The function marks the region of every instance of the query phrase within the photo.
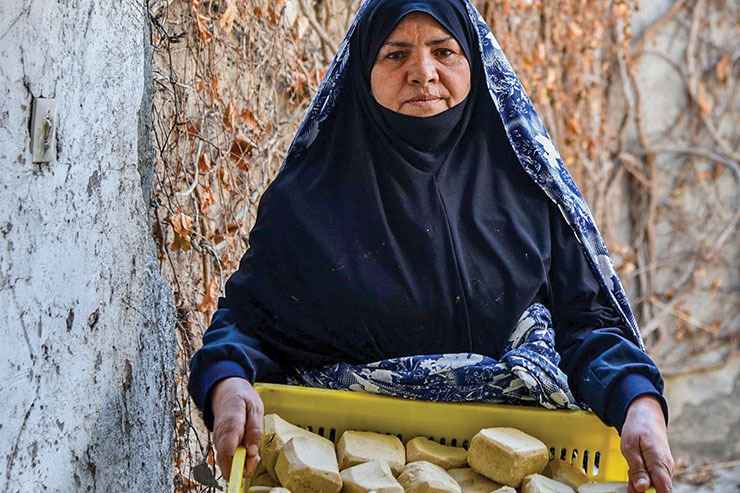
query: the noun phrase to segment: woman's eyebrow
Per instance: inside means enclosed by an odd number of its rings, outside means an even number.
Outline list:
[[[402,47],[406,48],[415,46],[414,44],[409,42],[401,41],[394,41],[390,40],[383,43],[383,46],[387,46]],[[429,41],[424,44],[427,46],[432,46],[436,45],[441,44],[454,39],[452,36],[448,36],[448,37],[440,39]]]

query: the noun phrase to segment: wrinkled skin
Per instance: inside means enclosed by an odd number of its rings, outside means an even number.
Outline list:
[[[211,392],[211,405],[214,415],[214,443],[217,453],[217,461],[224,477],[229,479],[234,452],[239,444],[244,445],[247,451],[247,458],[245,464],[245,477],[251,477],[254,473],[260,460],[259,453],[259,447],[263,432],[264,407],[261,399],[254,388],[247,380],[236,377],[232,377],[219,381]]]
[[[629,465],[629,480],[628,493],[641,493],[645,491],[652,485],[658,493],[672,493],[672,478],[674,470],[674,463],[668,442],[665,421],[660,403],[652,396],[643,396],[634,400],[628,409],[622,430],[621,443],[621,451]]]
[[[463,50],[455,38],[430,15],[418,12],[414,12],[405,16],[386,39],[379,50],[371,72],[371,92],[376,101],[386,108],[405,115],[423,117],[435,115],[463,101],[470,91],[470,67]]]

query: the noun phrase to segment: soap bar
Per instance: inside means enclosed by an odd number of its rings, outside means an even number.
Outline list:
[[[531,474],[522,479],[522,493],[576,493],[570,486],[538,474]]]
[[[278,478],[275,472],[275,466],[280,452],[287,442],[294,437],[299,436],[304,437],[322,442],[334,448],[333,442],[318,435],[303,429],[284,420],[276,414],[270,414],[264,417],[264,431],[259,453],[264,467],[270,476],[277,482]]]
[[[279,454],[275,469],[281,485],[294,493],[338,493],[342,487],[342,480],[339,472],[333,444],[329,445],[320,441],[300,436],[296,436],[288,441]]]
[[[562,460],[555,459],[550,461],[543,474],[555,480],[568,485],[572,488],[575,489],[582,485],[590,482],[589,477],[578,468]]]
[[[405,448],[398,437],[371,432],[354,431],[348,430],[343,433],[336,447],[340,470],[374,460],[388,463],[394,476],[398,476],[405,464]]]
[[[488,493],[502,486],[477,473],[468,467],[466,468],[461,468],[449,469],[447,472],[458,484],[461,487],[462,493]]]
[[[371,461],[345,469],[340,473],[343,481],[342,493],[367,493],[371,492],[380,493],[405,493],[403,488],[393,475],[389,465],[385,462],[375,461]]]
[[[604,483],[595,483],[585,484],[577,488],[577,493],[627,493],[628,482],[606,482]]]
[[[408,442],[406,446],[406,458],[407,462],[422,461],[427,461],[437,465],[445,469],[460,468],[467,466],[467,453],[465,449],[458,447],[445,446],[423,437],[415,437]]]
[[[429,462],[423,461],[408,463],[399,476],[398,480],[406,493],[462,493],[461,488],[449,474],[442,468]]]
[[[468,455],[468,464],[477,472],[498,483],[518,488],[524,476],[541,473],[547,465],[549,457],[547,448],[543,442],[517,429],[504,427],[483,429],[471,439]]]
[[[267,472],[262,472],[264,473],[255,476],[251,483],[252,486],[258,486],[275,487],[280,486],[279,482],[271,477]]]

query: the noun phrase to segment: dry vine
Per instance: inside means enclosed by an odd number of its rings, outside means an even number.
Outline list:
[[[590,204],[630,292],[651,353],[669,372],[694,371],[722,362],[692,362],[685,357],[711,346],[726,347],[728,358],[740,347],[737,286],[739,273],[730,260],[737,254],[740,167],[737,99],[740,52],[736,25],[723,29],[736,36],[725,42],[707,33],[717,18],[738,18],[738,7],[721,0],[681,0],[632,41],[629,22],[637,6],[635,0],[564,0],[556,3],[530,0],[477,0],[477,4],[504,47]],[[154,69],[153,136],[157,153],[153,197],[156,239],[162,271],[173,287],[178,313],[177,423],[175,491],[213,491],[214,457],[209,435],[186,394],[187,362],[198,347],[225,282],[246,249],[260,195],[273,178],[332,55],[353,17],[360,0],[150,0]],[[671,124],[657,134],[648,117],[656,110],[646,98],[640,65],[658,57],[672,69],[680,80],[670,91],[686,93],[686,105]],[[688,39],[682,59],[675,59],[650,45],[671,26],[676,37]]]

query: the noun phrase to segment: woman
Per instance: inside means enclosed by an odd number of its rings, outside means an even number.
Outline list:
[[[426,1],[370,0],[364,4],[326,76],[278,176],[262,197],[248,250],[227,286],[202,347],[191,363],[190,393],[214,430],[220,465],[228,473],[232,452],[240,441],[248,448],[248,474],[255,470],[262,423],[262,405],[250,382],[294,379],[306,384],[366,390],[440,400],[536,401],[549,407],[571,407],[580,401],[622,432],[622,449],[630,467],[630,491],[644,491],[652,483],[660,493],[670,491],[673,466],[665,433],[666,410],[659,371],[643,351],[637,329],[610,260],[581,197],[490,31],[470,3],[457,0]]]

